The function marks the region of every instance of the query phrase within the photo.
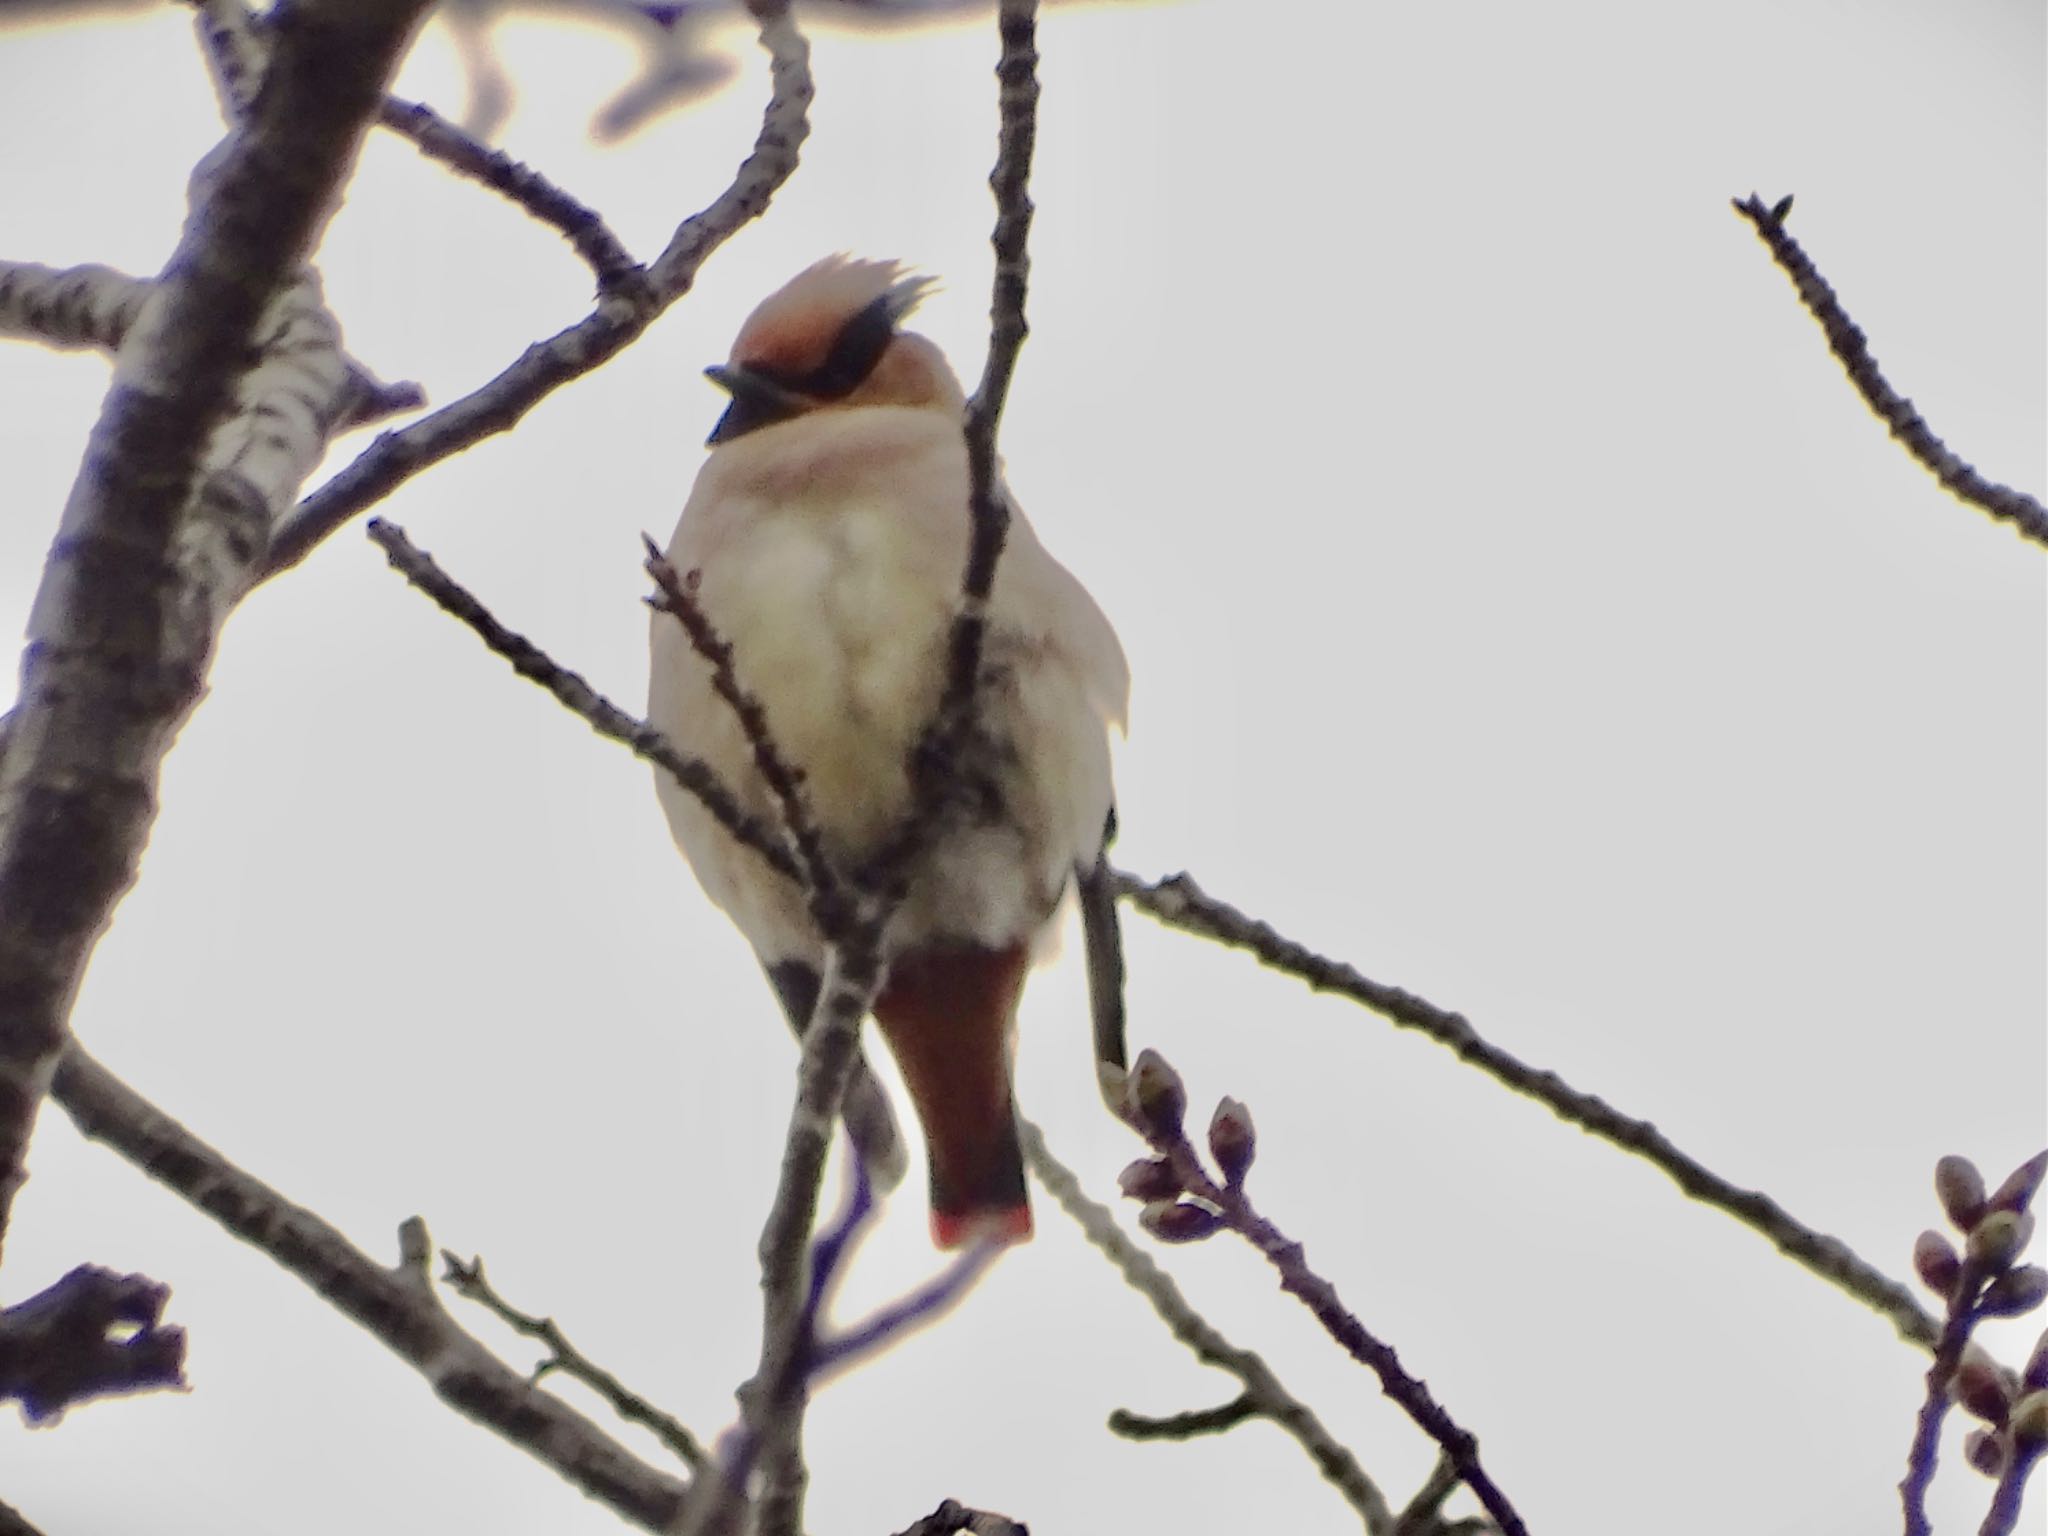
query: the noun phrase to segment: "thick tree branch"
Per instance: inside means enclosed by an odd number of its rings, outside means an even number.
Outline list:
[[[0,260],[0,336],[20,337],[58,348],[89,348],[112,354],[118,351],[155,285],[94,263],[58,270],[31,263]],[[362,426],[423,405],[425,396],[417,383],[386,384],[359,363],[350,360],[346,393],[332,410],[334,431]]]
[[[63,1049],[71,1004],[91,951],[130,882],[154,818],[158,766],[184,716],[201,693],[219,628],[267,541],[274,497],[292,494],[317,457],[347,376],[329,323],[322,336],[297,266],[327,219],[384,87],[424,8],[424,0],[305,0],[280,15],[277,49],[250,116],[198,176],[185,233],[125,343],[32,608],[20,695],[0,782],[0,1070],[0,1236],[4,1231],[37,1107]],[[238,403],[246,413],[217,435]]]
[[[640,336],[654,320],[689,289],[704,259],[742,226],[760,213],[797,165],[798,149],[808,132],[808,107],[812,97],[807,45],[788,12],[788,0],[752,0],[763,46],[771,58],[772,91],[757,141],[728,189],[702,212],[683,222],[650,270],[647,282],[618,284],[600,295],[596,309],[579,323],[531,347],[487,385],[399,431],[384,434],[357,459],[305,500],[274,536],[261,573],[264,580],[300,562],[327,536],[429,466],[512,428],[549,393],[599,366]]]
[[[2028,540],[2048,547],[2048,508],[2019,490],[1986,479],[1943,444],[1909,400],[1899,395],[1882,375],[1862,330],[1854,324],[1829,284],[1783,225],[1793,203],[1789,195],[1770,207],[1753,193],[1747,200],[1734,200],[1733,207],[1751,223],[1775,260],[1792,280],[1803,304],[1821,326],[1832,349],[1870,410],[1885,422],[1892,436],[1955,497],[2007,523]]]
[[[1078,1177],[1051,1153],[1039,1128],[1028,1122],[1020,1122],[1020,1140],[1027,1163],[1052,1198],[1079,1225],[1088,1241],[1106,1256],[1128,1285],[1147,1301],[1171,1333],[1199,1359],[1238,1378],[1257,1413],[1297,1440],[1324,1476],[1359,1514],[1370,1536],[1387,1536],[1395,1519],[1387,1501],[1347,1448],[1337,1441],[1311,1410],[1290,1394],[1258,1353],[1234,1346],[1189,1303],[1173,1279],[1124,1232],[1107,1209],[1084,1194]]]
[[[646,1466],[572,1408],[527,1381],[459,1327],[436,1298],[426,1269],[430,1251],[424,1226],[414,1220],[401,1228],[401,1262],[395,1269],[378,1265],[329,1224],[237,1167],[74,1046],[65,1055],[52,1092],[83,1135],[103,1143],[302,1280],[331,1305],[372,1334],[426,1379],[441,1400],[541,1461],[591,1497],[648,1531],[666,1531],[684,1507],[685,1489],[677,1481]]]
[[[1343,996],[1452,1050],[1459,1058],[1588,1133],[1660,1168],[1687,1196],[1730,1215],[1762,1235],[1788,1257],[1885,1317],[1909,1343],[1933,1349],[1941,1329],[1906,1287],[1862,1259],[1842,1241],[1805,1226],[1762,1192],[1739,1189],[1682,1151],[1650,1123],[1627,1116],[1598,1097],[1573,1088],[1552,1072],[1532,1067],[1483,1039],[1465,1018],[1394,986],[1372,981],[1346,963],[1322,956],[1205,892],[1185,872],[1152,884],[1120,871],[1117,878],[1122,897],[1161,922],[1250,953],[1268,967],[1295,976],[1313,989]]]

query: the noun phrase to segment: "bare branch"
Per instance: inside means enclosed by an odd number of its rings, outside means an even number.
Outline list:
[[[580,1490],[646,1530],[666,1531],[685,1505],[684,1486],[638,1460],[575,1410],[525,1380],[457,1325],[435,1297],[426,1269],[429,1252],[423,1225],[410,1221],[401,1231],[402,1260],[396,1268],[381,1267],[321,1218],[244,1172],[73,1045],[57,1073],[53,1094],[84,1136],[105,1144],[238,1237],[264,1252],[424,1376],[440,1399],[555,1470]]]
[[[1279,1274],[1281,1288],[1301,1301],[1335,1342],[1379,1379],[1383,1392],[1435,1442],[1505,1536],[1528,1536],[1525,1524],[1480,1461],[1476,1438],[1448,1414],[1423,1381],[1406,1371],[1393,1348],[1377,1337],[1343,1304],[1333,1284],[1308,1265],[1302,1245],[1286,1237],[1253,1206],[1244,1184],[1256,1150],[1249,1114],[1238,1100],[1224,1098],[1211,1122],[1207,1141],[1222,1173],[1213,1179],[1183,1128],[1188,1096],[1176,1072],[1155,1050],[1142,1051],[1125,1080],[1122,1116],[1160,1156],[1133,1164],[1120,1179],[1127,1196],[1147,1202],[1141,1224],[1156,1237],[1170,1242],[1198,1241],[1225,1227],[1255,1246]]]
[[[1261,1415],[1258,1403],[1249,1393],[1242,1393],[1228,1402],[1209,1409],[1191,1410],[1164,1417],[1149,1416],[1125,1409],[1113,1410],[1106,1426],[1115,1434],[1134,1441],[1162,1440],[1183,1441],[1226,1431]]]
[[[155,284],[94,263],[58,270],[31,263],[0,260],[0,335],[34,340],[58,348],[91,348],[109,353],[119,351]],[[385,384],[358,362],[347,360],[348,380],[340,398],[329,410],[335,431],[366,425],[424,404],[424,393],[416,383]]]
[[[643,535],[646,571],[660,589],[649,605],[675,618],[697,652],[712,668],[714,690],[731,710],[747,741],[759,776],[775,796],[797,857],[820,932],[835,937],[851,914],[843,911],[842,883],[827,854],[822,833],[803,790],[804,770],[789,763],[773,739],[764,706],[738,679],[732,645],[719,635],[696,596],[697,571],[681,577],[651,538]]]
[[[130,882],[153,821],[158,768],[180,722],[202,690],[217,633],[267,540],[274,501],[293,494],[318,457],[348,376],[313,285],[295,271],[329,215],[378,99],[424,8],[424,0],[308,0],[284,13],[276,53],[250,117],[196,178],[190,217],[177,249],[130,331],[33,605],[21,693],[0,775],[0,989],[0,1235],[22,1178],[26,1139],[65,1042],[70,1007],[93,947]]]
[[[1027,1536],[1027,1526],[999,1514],[967,1508],[948,1498],[931,1514],[899,1532],[896,1536]]]
[[[379,124],[411,141],[424,155],[464,177],[497,192],[535,219],[560,233],[595,274],[600,294],[641,279],[642,269],[600,215],[519,161],[480,142],[423,104],[392,97],[385,100],[379,112]]]
[[[379,107],[378,122],[457,174],[494,190],[536,219],[561,233],[595,274],[600,292],[633,279],[640,269],[600,216],[527,166],[455,126],[426,105],[388,96]],[[195,20],[223,108],[231,120],[242,116],[261,72],[264,48],[257,23],[242,0],[190,0],[197,13]]]
[[[1370,980],[1348,964],[1322,956],[1202,890],[1184,872],[1152,884],[1120,871],[1116,878],[1124,898],[1159,921],[1248,952],[1269,967],[1297,977],[1313,989],[1342,995],[1402,1027],[1419,1031],[1508,1088],[1545,1106],[1560,1118],[1661,1169],[1689,1197],[1732,1216],[1768,1239],[1779,1251],[1888,1319],[1907,1342],[1932,1349],[1940,1329],[1906,1287],[1866,1262],[1840,1240],[1807,1227],[1762,1192],[1739,1189],[1682,1151],[1651,1123],[1625,1115],[1596,1096],[1574,1089],[1551,1071],[1534,1068],[1483,1039],[1463,1016],[1440,1008],[1400,988]]]
[[[482,1306],[516,1332],[544,1344],[549,1353],[529,1378],[535,1385],[554,1371],[570,1377],[605,1399],[620,1418],[649,1430],[694,1471],[703,1471],[709,1459],[695,1436],[676,1416],[657,1407],[577,1350],[554,1319],[524,1313],[502,1298],[487,1281],[480,1256],[466,1261],[444,1248],[442,1280],[458,1294]]]
[[[420,471],[501,432],[509,431],[546,395],[596,368],[640,336],[661,313],[690,288],[703,259],[764,208],[796,166],[798,149],[808,132],[807,110],[812,97],[807,45],[788,13],[787,0],[753,0],[763,47],[770,53],[773,88],[757,140],[730,187],[706,209],[683,223],[650,270],[648,284],[620,284],[600,295],[596,310],[575,325],[526,349],[517,360],[482,388],[397,432],[388,433],[302,503],[273,539],[259,578],[265,580],[302,561],[326,537]]]
[[[152,290],[152,284],[95,263],[57,270],[29,262],[0,261],[0,336],[33,339],[57,348],[90,348],[110,353],[118,350]]]
[[[879,923],[859,922],[829,949],[817,1005],[803,1039],[798,1081],[776,1193],[760,1242],[764,1304],[762,1348],[758,1372],[740,1393],[743,1411],[757,1447],[763,1482],[758,1498],[756,1530],[763,1536],[798,1536],[808,1478],[800,1450],[807,1385],[808,1245],[832,1131],[857,1049],[860,1025],[883,981]],[[734,1490],[728,1481],[720,1490],[728,1499]]]
[[[1083,1193],[1078,1177],[1052,1154],[1038,1126],[1020,1120],[1020,1140],[1027,1163],[1049,1194],[1081,1228],[1088,1241],[1106,1256],[1126,1282],[1149,1303],[1174,1337],[1205,1363],[1236,1376],[1261,1415],[1298,1441],[1324,1476],[1357,1511],[1371,1536],[1386,1536],[1394,1516],[1386,1500],[1347,1448],[1337,1441],[1311,1410],[1291,1395],[1257,1353],[1234,1346],[1189,1303],[1173,1279],[1123,1231],[1109,1211]]]
[[[445,610],[469,626],[490,649],[510,662],[516,672],[541,686],[600,735],[624,745],[642,759],[663,769],[700,802],[736,840],[756,853],[772,868],[792,880],[801,880],[800,867],[773,828],[746,810],[705,761],[685,755],[659,731],[630,715],[593,689],[581,675],[562,667],[530,641],[504,627],[476,597],[444,573],[431,557],[410,542],[403,529],[382,519],[371,520],[367,535],[384,550],[393,568]]]
[[[1832,349],[1865,402],[1909,452],[1951,494],[1997,519],[2010,522],[2025,539],[2048,547],[2048,508],[2019,490],[1987,480],[1944,445],[1909,400],[1899,395],[1882,375],[1861,329],[1856,326],[1810,258],[1783,227],[1793,200],[1788,196],[1769,208],[1754,193],[1747,199],[1732,202],[1737,212],[1747,219],[1796,287],[1802,302],[1821,326]]]
[[[90,1265],[78,1267],[36,1296],[0,1312],[0,1401],[17,1400],[30,1424],[56,1420],[72,1405],[99,1397],[184,1387],[185,1336],[181,1328],[160,1326],[170,1288],[139,1274],[122,1275]]]

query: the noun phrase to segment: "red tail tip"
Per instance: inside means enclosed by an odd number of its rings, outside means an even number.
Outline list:
[[[1030,1206],[1021,1203],[1010,1207],[993,1207],[959,1211],[933,1211],[931,1215],[931,1232],[935,1246],[943,1250],[957,1250],[985,1237],[1007,1247],[1030,1240],[1034,1230]]]

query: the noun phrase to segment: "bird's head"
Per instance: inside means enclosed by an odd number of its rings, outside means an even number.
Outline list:
[[[965,406],[963,391],[939,349],[926,338],[896,329],[933,283],[929,278],[905,274],[899,262],[859,260],[837,254],[812,265],[762,302],[743,324],[728,362],[705,371],[733,399],[707,441],[715,446],[771,425],[815,412],[884,405],[942,409],[957,417]]]

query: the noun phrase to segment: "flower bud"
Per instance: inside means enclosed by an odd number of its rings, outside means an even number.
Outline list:
[[[1971,1431],[1965,1439],[1964,1458],[1972,1468],[1988,1478],[1996,1478],[2002,1475],[2008,1453],[2006,1437],[1997,1432],[1980,1428]]]
[[[2044,1331],[2033,1350],[2022,1373],[2023,1385],[2030,1390],[2048,1390],[2048,1329]]]
[[[2048,1151],[2043,1151],[2016,1168],[1988,1198],[1989,1208],[2019,1212],[2026,1210],[2048,1173]]]
[[[1248,1108],[1236,1098],[1226,1097],[1219,1101],[1208,1128],[1208,1146],[1228,1186],[1234,1187],[1242,1183],[1254,1158],[1256,1147],[1255,1134]]]
[[[1945,1299],[1950,1297],[1960,1276],[1961,1261],[1947,1240],[1938,1232],[1927,1230],[1920,1233],[1913,1246],[1913,1262],[1917,1274],[1928,1288]]]
[[[1156,1145],[1181,1140],[1186,1106],[1186,1093],[1179,1075],[1155,1050],[1146,1047],[1139,1055],[1131,1071],[1126,1087],[1125,1102],[1127,1114],[1139,1132]]]
[[[1163,1158],[1141,1158],[1130,1163],[1118,1176],[1119,1187],[1126,1197],[1148,1203],[1172,1200],[1183,1192],[1183,1185],[1169,1162]]]
[[[1995,1272],[2006,1269],[2026,1246],[2032,1235],[2034,1223],[2031,1213],[1993,1210],[1983,1215],[1968,1231],[1966,1249],[1970,1258],[1984,1270]]]
[[[2048,1269],[2027,1265],[2010,1270],[1992,1281],[1983,1292],[1978,1305],[1980,1311],[1988,1315],[2005,1317],[2018,1316],[2035,1309],[2048,1299]]]
[[[1941,1204],[1952,1222],[1960,1230],[1969,1231],[1984,1211],[1985,1185],[1982,1175],[1968,1158],[1950,1154],[1939,1159],[1935,1172],[1935,1188]]]
[[[2048,1390],[2037,1390],[2020,1399],[2012,1408],[2007,1426],[2008,1432],[2016,1444],[2032,1447],[2048,1445]]]
[[[2004,1425],[2012,1403],[2012,1391],[1999,1367],[1981,1350],[1972,1345],[1967,1351],[1956,1372],[1951,1385],[1951,1397],[1969,1413],[1995,1426]]]
[[[1160,1201],[1146,1206],[1140,1216],[1140,1224],[1155,1237],[1166,1243],[1183,1243],[1201,1240],[1211,1235],[1223,1225],[1221,1217],[1207,1207],[1183,1200],[1175,1202]]]

